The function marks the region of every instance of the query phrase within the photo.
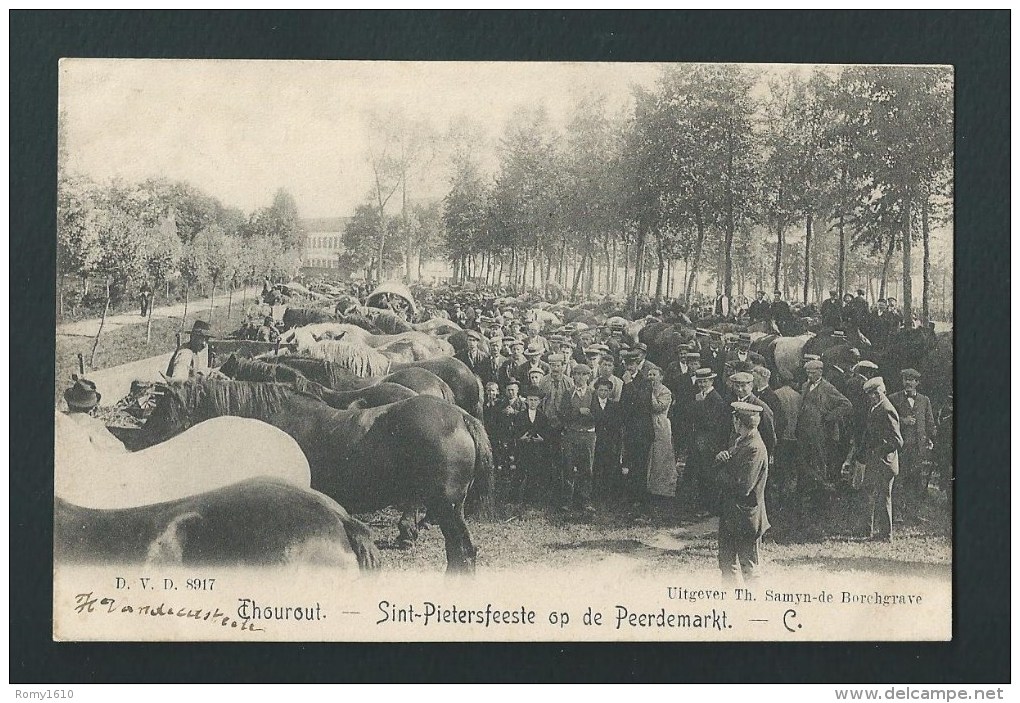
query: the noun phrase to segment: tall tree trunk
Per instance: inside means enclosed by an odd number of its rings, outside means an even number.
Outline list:
[[[706,231],[699,207],[695,209],[695,221],[697,229],[697,236],[693,258],[690,267],[690,271],[685,294],[685,299],[689,304],[696,286],[706,233]]]
[[[891,231],[889,245],[884,260],[880,279],[878,297],[880,299],[887,297],[886,292],[891,262],[895,247],[896,235],[895,231]]]
[[[562,239],[560,249],[559,258],[557,266],[557,274],[556,279],[561,285],[566,282],[566,262],[565,258],[566,242],[566,238],[565,235]]]
[[[806,216],[805,243],[804,270],[803,303],[806,305],[809,299],[811,263],[811,254],[813,215],[810,209]]]
[[[232,281],[228,288],[228,296],[227,319],[229,320],[232,310],[232,297],[234,286]]]
[[[190,294],[190,283],[186,281],[185,284],[185,293],[184,308],[179,327],[179,331],[183,331],[187,314],[188,307]]]
[[[734,177],[734,136],[732,132],[732,124],[730,124],[730,130],[727,135],[727,150],[728,154],[727,171],[726,214],[726,221],[723,289],[732,306],[732,253],[735,228],[733,183]]]
[[[210,295],[210,309],[209,307],[210,323],[213,317],[215,304],[215,284],[216,286],[215,280],[211,282]]]
[[[95,359],[99,342],[109,310],[111,302],[111,281],[108,275],[105,282],[106,298],[99,328],[98,328],[91,351],[90,360],[90,369],[95,369]]]
[[[846,290],[846,242],[845,233],[844,216],[840,214],[838,220],[838,243],[839,247],[837,269],[837,291],[841,299]]]
[[[655,298],[657,302],[661,299],[663,290],[663,281],[665,269],[665,261],[662,248],[662,240],[658,239],[657,253],[658,263],[655,293]]]
[[[587,259],[588,255],[586,251],[582,257],[581,262],[577,265],[570,294],[571,300],[576,300],[579,286]]]
[[[646,227],[643,222],[639,222],[638,235],[635,257],[635,267],[633,293],[634,303],[641,293],[644,280],[644,267],[646,232]]]
[[[923,193],[921,217],[923,252],[923,266],[922,311],[921,315],[923,323],[927,324],[931,318],[930,296],[931,284],[930,238],[929,223],[929,199],[927,193]]]
[[[912,294],[912,231],[912,204],[910,195],[908,194],[904,213],[903,252],[902,295],[904,324],[909,330],[913,325]]]
[[[624,244],[624,279],[623,290],[626,295],[630,288],[630,244],[628,242]]]

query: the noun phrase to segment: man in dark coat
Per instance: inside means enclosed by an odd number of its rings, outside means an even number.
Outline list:
[[[844,328],[849,337],[853,338],[852,333],[856,334],[866,327],[869,315],[869,307],[863,289],[857,289],[857,296],[847,303],[844,309],[845,323]]]
[[[688,454],[686,475],[690,490],[686,491],[694,503],[693,508],[702,513],[714,510],[716,506],[715,456],[725,448],[731,427],[728,407],[714,387],[714,380],[717,376],[711,368],[698,368],[695,374],[698,391],[693,400],[689,416],[690,420],[689,434],[691,442]]]
[[[767,450],[770,460],[775,456],[777,437],[774,414],[769,406],[752,393],[754,378],[753,373],[739,372],[730,376],[730,381],[736,401],[751,405],[761,406],[762,410],[757,430]]]
[[[470,329],[466,331],[467,347],[456,353],[454,357],[463,362],[484,384],[495,380],[496,373],[490,356],[481,351],[480,346],[482,335],[477,330]]]
[[[892,541],[893,516],[892,495],[894,479],[899,472],[898,453],[903,444],[898,413],[886,397],[884,382],[879,376],[865,383],[864,390],[872,404],[860,443],[854,455],[855,485],[860,483],[863,472],[863,483],[868,499],[865,515],[867,538],[879,541]]]
[[[688,450],[690,443],[690,423],[689,416],[694,397],[697,392],[697,386],[694,374],[700,366],[700,353],[692,351],[682,351],[681,358],[667,367],[664,382],[673,395],[673,404],[669,412],[670,416],[674,451],[679,457]]]
[[[801,389],[801,404],[796,427],[797,451],[797,488],[801,504],[801,518],[811,531],[820,531],[822,523],[827,517],[832,488],[832,466],[840,464],[844,458],[835,456],[839,440],[838,432],[846,417],[852,410],[852,404],[823,375],[824,363],[817,360],[809,360],[804,366],[807,378]]]
[[[829,290],[830,297],[821,303],[820,310],[821,323],[823,328],[842,328],[842,324],[843,306],[836,290]]]
[[[639,372],[639,358],[635,352],[626,352],[624,360],[627,368],[620,400],[620,411],[623,417],[622,452],[623,472],[633,498],[637,499],[644,496],[649,456],[653,440],[652,409],[652,386],[646,375],[642,377]]]
[[[937,433],[932,405],[928,397],[916,391],[922,374],[914,369],[904,369],[901,373],[903,391],[890,395],[888,399],[899,415],[903,446],[899,456],[901,472],[894,496],[898,507],[914,514],[922,507],[928,492],[931,453]]]
[[[782,292],[778,290],[774,292],[774,300],[771,305],[770,310],[770,316],[780,334],[789,334],[788,324],[793,318],[792,312],[788,303],[782,299]]]
[[[731,425],[735,438],[734,444],[717,454],[719,498],[719,551],[718,562],[724,583],[735,581],[739,569],[746,583],[755,579],[760,561],[761,538],[770,527],[765,502],[765,492],[768,475],[768,455],[758,430],[762,406],[734,401]]]
[[[749,307],[748,314],[752,323],[760,321],[767,321],[770,317],[770,303],[767,299],[765,291],[758,291],[756,300],[752,301]]]
[[[595,384],[596,397],[591,406],[592,414],[595,422],[596,438],[594,466],[595,490],[596,496],[602,501],[616,501],[622,497],[622,477],[620,469],[620,446],[622,423],[618,402],[611,398],[615,386],[610,378],[602,376],[596,379]]]
[[[543,391],[536,386],[530,386],[524,393],[528,409],[516,414],[512,423],[511,436],[515,444],[519,468],[523,478],[521,492],[526,501],[533,503],[548,502],[554,495],[555,480],[558,463],[554,461],[549,450],[549,443],[554,431],[540,406],[543,398]]]

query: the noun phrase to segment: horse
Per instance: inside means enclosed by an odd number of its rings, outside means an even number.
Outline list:
[[[298,353],[304,356],[326,360],[361,377],[383,376],[389,373],[392,362],[389,357],[363,344],[339,340],[309,341],[310,335],[298,334],[295,338]]]
[[[458,324],[448,319],[444,319],[439,317],[434,317],[422,322],[411,325],[414,330],[434,335],[447,335],[463,330]]]
[[[646,325],[639,334],[640,340],[648,346],[648,359],[663,368],[677,359],[683,347],[693,341],[695,334],[694,330],[675,323],[654,322]]]
[[[282,316],[282,321],[284,329],[290,329],[296,327],[301,327],[306,325],[334,321],[334,316],[327,310],[317,308],[297,307],[287,307]]]
[[[437,336],[428,333],[411,330],[397,334],[386,334],[378,335],[372,334],[359,327],[351,325],[337,325],[330,331],[334,331],[334,339],[345,339],[345,341],[358,341],[385,354],[395,343],[407,343],[411,345],[415,356],[414,360],[454,355],[454,348],[450,343]],[[315,329],[309,329],[311,333],[319,339]]]
[[[403,368],[381,377],[361,377],[328,361],[306,357],[287,355],[275,357],[266,357],[261,361],[295,370],[308,379],[329,389],[342,392],[363,390],[384,383],[390,383],[403,386],[421,395],[429,395],[464,407],[448,384],[431,371],[413,366]],[[279,380],[286,382],[288,377],[283,376]]]
[[[55,420],[55,458],[54,465],[55,495],[80,507],[94,509],[120,509],[176,500],[217,489],[252,477],[268,477],[308,489],[311,476],[308,462],[296,441],[284,432],[258,420],[230,417],[214,418],[196,425],[163,443],[135,452],[100,449],[93,445],[87,431],[63,413],[57,413]]]
[[[257,382],[279,382],[289,384],[296,390],[311,394],[336,409],[360,409],[385,405],[407,399],[419,394],[415,391],[397,383],[382,382],[351,391],[337,391],[310,380],[297,370],[280,364],[275,364],[260,360],[241,359],[232,355],[217,369],[230,379]]]
[[[800,378],[803,365],[803,351],[805,344],[815,335],[807,333],[796,337],[787,337],[772,335],[765,336],[752,341],[751,350],[765,358],[766,364],[771,367],[773,384],[776,388],[784,383],[791,383]]]
[[[392,368],[396,372],[413,369],[422,369],[432,372],[447,384],[452,391],[457,405],[477,419],[483,420],[483,405],[484,395],[481,381],[463,362],[453,357],[438,358],[404,363],[395,363]]]
[[[412,540],[417,528],[410,515],[424,504],[431,522],[439,525],[445,538],[448,572],[474,572],[476,552],[463,515],[469,489],[475,482],[486,514],[493,515],[492,491],[494,466],[491,446],[482,422],[450,403],[428,396],[419,396],[385,406],[361,410],[334,410],[318,399],[279,384],[208,380],[171,383],[141,430],[144,441],[158,443],[199,421],[226,414],[260,419],[286,432],[298,442],[309,462],[312,487],[357,512],[367,512],[398,504],[404,511],[399,524],[402,542]]]
[[[77,505],[57,495],[54,507],[54,558],[60,563],[148,563],[186,565],[249,566],[311,564],[350,570],[377,570],[382,560],[366,526],[328,496],[275,478],[251,478],[202,493],[158,503],[113,509],[101,509]]]

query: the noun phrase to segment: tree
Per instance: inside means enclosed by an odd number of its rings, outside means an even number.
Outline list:
[[[103,213],[103,217],[98,219],[98,238],[97,242],[98,256],[95,262],[94,272],[103,278],[105,286],[105,302],[99,328],[95,337],[90,357],[90,367],[94,368],[97,350],[111,303],[113,287],[118,286],[122,289],[129,280],[140,275],[143,269],[143,259],[141,255],[141,243],[143,238],[138,221],[120,209],[112,209]]]
[[[141,243],[140,253],[143,263],[143,272],[152,282],[154,290],[166,284],[177,271],[183,248],[177,232],[176,224],[172,217],[166,217],[155,225],[144,230],[144,237]],[[146,320],[146,344],[151,340],[151,318],[154,305],[150,303]]]
[[[381,226],[378,210],[373,203],[363,203],[356,208],[354,215],[346,225],[343,235],[344,252],[341,256],[342,266],[354,269],[367,269],[370,273],[373,268],[380,277],[382,271],[394,268],[402,264],[401,241],[394,237],[388,238],[381,265],[377,259],[378,253],[375,247],[378,239]],[[393,233],[397,232],[400,222],[389,220],[385,226]]]
[[[303,248],[305,234],[300,224],[296,202],[289,192],[281,188],[276,191],[271,205],[253,212],[248,222],[242,229],[242,235],[247,239],[255,237],[267,237],[276,239],[284,250],[295,249],[299,251]]]

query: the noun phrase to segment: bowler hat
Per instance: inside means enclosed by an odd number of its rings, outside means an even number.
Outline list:
[[[187,333],[191,336],[200,336],[208,338],[212,336],[210,323],[202,320],[196,320],[193,324],[192,329]]]
[[[75,383],[64,392],[64,398],[70,410],[88,411],[97,406],[101,399],[101,394],[97,392],[95,383],[86,379],[73,376]]]

